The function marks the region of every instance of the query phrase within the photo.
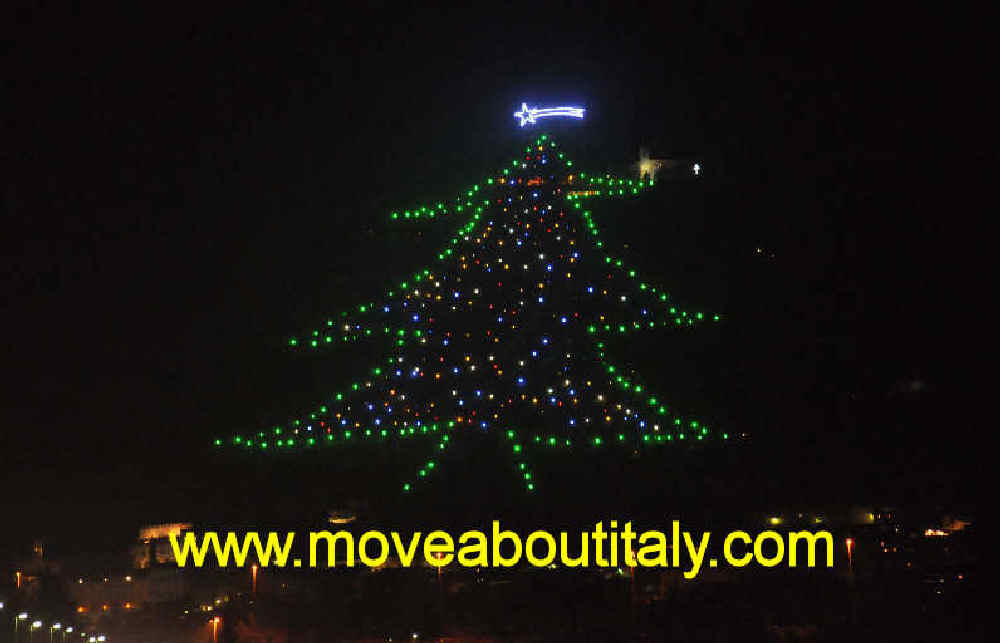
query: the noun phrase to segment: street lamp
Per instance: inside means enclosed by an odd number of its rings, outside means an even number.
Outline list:
[[[17,640],[18,636],[19,625],[21,621],[27,620],[30,616],[25,612],[20,612],[16,617],[14,621],[14,639]]]
[[[54,638],[54,632],[61,630],[62,626],[60,622],[56,622],[49,628],[50,636],[50,643],[52,643]]]
[[[36,629],[40,629],[43,625],[42,621],[38,620],[34,620],[31,624],[29,632],[29,642],[33,640],[33,634]]]
[[[218,637],[217,637],[219,625],[221,620],[219,616],[215,616],[212,620],[213,630],[213,643],[217,643]]]
[[[855,542],[853,538],[849,537],[845,540],[849,564],[849,571],[853,572],[853,553]]]

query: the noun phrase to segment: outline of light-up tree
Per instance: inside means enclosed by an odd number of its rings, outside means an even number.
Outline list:
[[[525,155],[451,200],[389,214],[392,222],[416,224],[448,217],[468,216],[434,261],[378,298],[333,316],[303,339],[290,338],[289,346],[317,350],[350,341],[386,341],[388,353],[362,377],[309,413],[285,426],[214,442],[262,451],[309,449],[361,440],[388,441],[431,436],[433,449],[411,480],[400,481],[404,492],[439,469],[438,457],[467,431],[499,431],[507,441],[519,477],[528,491],[535,491],[536,477],[526,452],[531,449],[598,448],[616,443],[631,449],[728,438],[728,434],[710,430],[703,422],[675,414],[638,376],[608,361],[605,338],[661,327],[692,327],[721,317],[680,309],[664,289],[646,282],[635,269],[605,251],[595,219],[585,204],[591,199],[633,196],[654,187],[654,181],[588,175],[577,171],[549,136],[543,134],[525,148]],[[547,430],[532,435],[516,427],[528,418],[543,418]]]

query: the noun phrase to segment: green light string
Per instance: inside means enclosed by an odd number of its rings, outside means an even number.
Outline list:
[[[637,270],[626,265],[622,259],[605,254],[604,259],[605,264],[628,278],[635,281],[638,291],[653,296],[652,300],[666,309],[670,316],[670,321],[676,326],[692,326],[710,320],[714,322],[721,322],[721,315],[717,314],[706,315],[700,312],[691,312],[679,309],[670,303],[669,294],[661,287],[656,286],[639,279]],[[597,239],[599,231],[590,211],[584,209],[581,214],[595,248],[602,249],[603,243]],[[634,321],[630,328],[624,325],[614,328],[609,324],[602,327],[596,327],[592,332],[614,332],[625,333],[631,330],[637,330],[655,327],[655,323],[648,322],[644,325]],[[668,325],[667,320],[663,320],[662,326]]]
[[[420,466],[416,473],[416,478],[418,482],[423,482],[432,474],[439,470],[439,465],[435,459],[430,459]],[[443,451],[449,442],[449,436],[445,435],[441,441],[437,445],[437,452]],[[405,494],[413,490],[413,483],[406,481],[402,483],[402,489]]]
[[[509,444],[510,452],[513,462],[516,474],[523,487],[527,492],[532,493],[536,490],[537,484],[532,468],[529,463],[523,440],[519,438],[517,430],[512,429],[505,429],[504,435]]]

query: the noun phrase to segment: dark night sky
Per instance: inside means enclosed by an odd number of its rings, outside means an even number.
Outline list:
[[[356,13],[293,11],[142,9],[98,14],[19,9],[7,26],[12,39],[3,57],[2,234],[3,405],[0,417],[0,464],[8,482],[31,489],[24,503],[64,497],[65,484],[155,485],[153,470],[174,476],[173,454],[239,427],[271,422],[311,398],[344,364],[289,357],[283,338],[420,261],[381,221],[388,209],[450,194],[507,159],[519,140],[509,112],[522,100],[585,103],[589,122],[572,133],[582,165],[617,165],[634,158],[641,142],[664,154],[704,160],[712,255],[731,280],[729,307],[754,317],[726,337],[735,344],[726,385],[757,404],[735,403],[725,413],[738,418],[753,406],[755,432],[795,436],[775,463],[820,446],[864,441],[895,423],[896,460],[927,459],[941,417],[956,440],[972,435],[971,420],[955,412],[964,356],[949,340],[961,326],[956,236],[949,232],[950,212],[967,207],[957,186],[987,152],[970,143],[968,84],[985,45],[955,19],[903,11],[848,13],[831,4],[790,14],[699,4],[697,9],[582,8],[491,5],[489,11],[392,8],[374,3]],[[902,411],[885,394],[901,379],[925,379],[931,391]],[[694,272],[673,276],[691,296],[713,287]],[[758,244],[774,249],[779,261],[762,268],[744,256]],[[960,449],[950,449],[946,472],[959,471]],[[363,259],[367,252],[390,253],[388,259]]]

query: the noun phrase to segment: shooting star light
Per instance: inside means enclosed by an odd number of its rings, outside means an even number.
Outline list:
[[[582,119],[584,117],[585,109],[580,107],[565,106],[550,108],[529,108],[526,103],[522,103],[521,110],[514,113],[514,117],[519,119],[521,128],[528,124],[535,124],[539,118],[562,116]]]

